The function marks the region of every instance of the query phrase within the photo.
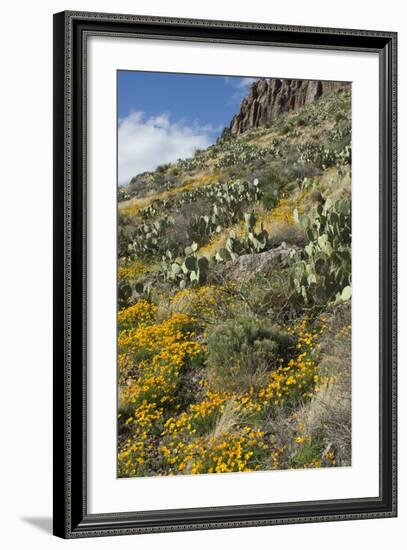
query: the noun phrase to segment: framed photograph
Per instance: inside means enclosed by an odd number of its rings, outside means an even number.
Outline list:
[[[63,11],[54,16],[54,535],[66,538],[390,517],[396,516],[396,47],[397,33]]]

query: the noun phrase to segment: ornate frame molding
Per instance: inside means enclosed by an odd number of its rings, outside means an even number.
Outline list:
[[[54,534],[64,538],[222,528],[392,517],[397,513],[397,195],[397,34],[390,32],[172,18],[67,11],[54,15]],[[91,515],[87,513],[86,428],[86,284],[86,86],[86,37],[98,34],[119,36],[278,46],[377,52],[380,59],[380,319],[381,418],[380,433],[380,497],[374,498],[239,506],[132,513],[118,513]]]

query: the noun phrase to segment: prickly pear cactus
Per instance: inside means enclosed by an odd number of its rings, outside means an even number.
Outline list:
[[[305,255],[301,259],[297,254],[293,259],[293,267],[291,277],[291,283],[294,290],[308,305],[326,304],[332,302],[347,301],[351,296],[351,202],[347,199],[342,199],[334,202],[327,200],[324,206],[318,205],[313,218],[299,217],[298,212],[294,212],[294,219],[303,225],[309,239],[309,243],[305,248]]]

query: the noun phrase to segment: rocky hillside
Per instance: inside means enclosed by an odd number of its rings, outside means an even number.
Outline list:
[[[273,120],[282,114],[292,111],[297,111],[305,105],[318,99],[323,96],[348,87],[349,83],[317,80],[313,81],[304,80],[259,79],[253,83],[248,94],[242,101],[239,112],[234,116],[225,134],[240,134],[250,129],[273,124]]]
[[[127,186],[119,189],[118,226],[118,477],[199,474],[262,470],[347,466],[351,465],[351,336],[351,88],[340,83],[271,80],[256,81],[226,133],[206,150],[196,151],[193,157],[157,167],[154,171],[136,175]]]

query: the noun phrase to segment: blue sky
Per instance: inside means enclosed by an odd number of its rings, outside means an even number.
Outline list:
[[[117,76],[118,106],[118,161],[119,185],[126,184],[135,175],[147,170],[152,170],[161,164],[192,156],[195,148],[204,148],[213,143],[237,111],[241,100],[246,95],[253,78],[128,71],[119,71]]]

